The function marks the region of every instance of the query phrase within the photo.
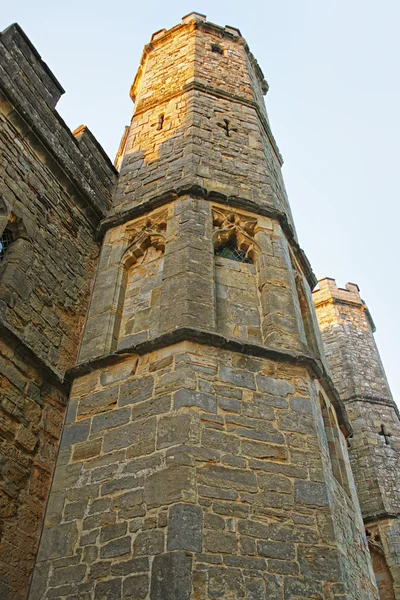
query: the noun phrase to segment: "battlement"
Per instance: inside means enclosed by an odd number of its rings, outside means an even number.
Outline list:
[[[314,304],[317,305],[332,299],[344,303],[360,305],[360,306],[365,305],[364,301],[360,297],[358,284],[346,282],[345,288],[338,287],[335,279],[329,278],[324,278],[318,281],[318,288],[313,291],[313,296]]]
[[[139,69],[131,88],[130,93],[132,99],[135,103],[142,78],[142,71],[148,55],[158,46],[170,41],[170,37],[179,37],[185,31],[197,29],[214,36],[216,41],[224,39],[228,42],[241,44],[244,48],[247,55],[255,76],[255,80],[252,84],[260,86],[260,92],[265,95],[269,88],[268,84],[260,67],[249,48],[239,29],[229,25],[223,27],[207,21],[207,16],[196,12],[192,12],[182,18],[181,23],[168,30],[164,28],[153,33],[151,39],[150,43],[146,45],[143,52]],[[200,58],[195,56],[195,52],[193,47],[192,58],[189,57],[190,52],[185,52],[185,60],[193,62],[194,68],[196,71],[196,59]],[[224,54],[224,50],[217,45],[219,44],[214,44],[213,52]],[[233,56],[234,52],[230,49],[227,54]],[[184,82],[187,87],[189,80]],[[191,72],[193,77],[193,68]]]

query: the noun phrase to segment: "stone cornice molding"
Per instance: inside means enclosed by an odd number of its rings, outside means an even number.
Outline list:
[[[309,354],[293,352],[251,343],[244,343],[239,340],[225,337],[220,334],[189,327],[184,327],[162,334],[152,339],[115,352],[111,354],[98,357],[77,365],[67,371],[66,378],[72,383],[73,379],[110,364],[115,364],[132,355],[144,355],[151,352],[186,341],[202,345],[261,358],[295,364],[304,366],[312,376],[318,379],[333,405],[335,409],[340,427],[345,437],[351,435],[352,429],[345,410],[344,405],[330,377],[327,373],[321,362]]]
[[[273,207],[262,206],[251,200],[235,196],[226,196],[218,192],[210,191],[203,187],[195,185],[184,185],[175,188],[158,196],[155,196],[145,201],[139,205],[134,206],[124,211],[112,214],[101,221],[97,231],[97,239],[101,240],[108,229],[116,227],[145,214],[157,208],[165,205],[177,199],[178,197],[190,195],[203,198],[221,205],[225,205],[251,212],[257,215],[265,216],[278,221],[282,228],[294,253],[302,267],[303,271],[311,290],[316,286],[317,280],[310,264],[304,252],[299,245],[296,239],[294,231],[285,213]]]

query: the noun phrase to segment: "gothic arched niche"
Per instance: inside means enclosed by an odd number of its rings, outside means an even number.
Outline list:
[[[231,210],[223,210],[213,206],[213,234],[217,322],[218,332],[228,337],[237,338],[246,341],[261,343],[260,303],[258,291],[255,263],[259,253],[259,247],[254,238],[254,233],[257,223],[257,219]]]
[[[366,535],[371,556],[373,569],[375,576],[378,588],[380,600],[395,600],[395,597],[393,585],[393,578],[387,564],[379,532],[375,530],[366,528]]]
[[[332,470],[334,476],[344,489],[350,496],[350,488],[343,448],[340,437],[340,432],[334,407],[330,404],[329,406],[320,392],[319,396],[320,400],[320,405],[324,428]]]
[[[166,213],[161,213],[156,217],[147,219],[127,227],[126,232],[128,239],[127,247],[122,256],[121,261],[124,272],[122,285],[124,289],[119,336],[119,348],[144,341],[157,335],[159,326],[161,283],[165,249]]]

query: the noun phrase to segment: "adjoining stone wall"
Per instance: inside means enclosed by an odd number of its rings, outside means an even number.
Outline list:
[[[319,598],[370,600],[378,597],[370,577],[368,552],[353,494],[349,497],[333,476],[320,413],[317,388],[304,367],[256,358],[186,342],[141,356],[130,355],[113,366],[103,365],[74,382],[30,598],[34,600],[47,597],[175,599],[210,598],[280,599]]]
[[[63,383],[65,372],[75,363],[99,248],[94,238],[97,225],[109,206],[116,173],[103,151],[89,131],[81,126],[73,135],[54,109],[63,90],[17,24],[0,33],[0,236],[6,227],[12,234],[12,242],[0,264],[0,525],[0,597],[5,600],[25,600],[40,533],[68,397],[68,386]]]
[[[25,347],[2,326],[0,346],[0,395],[1,399],[0,416],[0,597],[4,600],[25,600],[34,562],[58,447],[68,395],[50,371],[44,371],[43,367]]]
[[[367,530],[377,532],[381,541],[381,549],[393,580],[394,598],[400,598],[400,537],[399,533],[400,497],[400,422],[397,408],[393,401],[373,335],[374,327],[368,309],[360,297],[358,287],[354,284],[347,284],[345,289],[338,288],[334,280],[326,279],[319,282],[319,289],[314,292],[313,296],[330,372],[343,401],[353,429],[349,452],[359,501]]]

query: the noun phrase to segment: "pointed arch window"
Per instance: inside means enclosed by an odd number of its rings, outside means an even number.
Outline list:
[[[253,264],[252,259],[244,251],[239,248],[235,237],[231,237],[227,242],[216,247],[214,251],[215,256],[218,256],[239,262]]]

